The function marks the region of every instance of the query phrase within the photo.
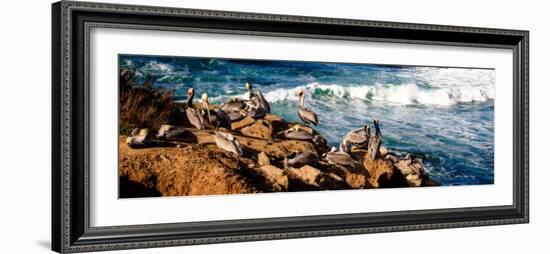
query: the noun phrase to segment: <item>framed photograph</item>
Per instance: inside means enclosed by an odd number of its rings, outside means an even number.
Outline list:
[[[528,31],[219,11],[63,1],[52,4],[52,39],[52,250],[63,253],[355,234],[522,223],[529,222],[528,139]]]

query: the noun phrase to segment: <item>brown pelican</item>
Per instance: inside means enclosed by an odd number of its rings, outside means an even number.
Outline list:
[[[294,157],[289,159],[285,157],[284,161],[284,165],[287,167],[291,167],[298,168],[302,167],[302,166],[318,162],[319,158],[316,154],[309,151],[303,151],[299,153],[294,153]]]
[[[319,122],[316,113],[304,107],[304,101],[305,93],[303,89],[300,89],[297,93],[296,95],[300,97],[298,113],[299,116],[304,123],[309,124],[317,125]]]
[[[404,175],[409,186],[413,187],[417,187],[421,186],[423,182],[424,168],[422,164],[422,159],[413,157],[409,154],[407,154],[405,159],[400,160],[393,165]]]
[[[288,129],[284,131],[282,131],[276,134],[276,138],[278,136],[282,136],[288,139],[303,140],[312,140],[313,138],[313,132],[307,129],[309,129],[309,128],[301,126],[297,124]]]
[[[265,99],[263,95],[260,91],[253,91],[252,85],[251,84],[247,82],[245,86],[248,91],[248,98],[253,105],[258,109],[255,110],[261,109],[261,111],[265,111],[266,113],[270,113],[270,107],[269,103]]]
[[[240,112],[234,111],[225,111],[228,116],[229,117],[231,122],[235,122],[241,120],[245,118],[246,114]]]
[[[334,147],[332,147],[330,151],[324,154],[323,153],[323,158],[328,162],[331,164],[334,164],[343,166],[348,167],[352,167],[354,166],[356,162],[349,154],[345,152],[339,151]]]
[[[410,154],[405,155],[405,159],[400,161],[397,165],[398,169],[400,169],[401,170],[403,174],[407,175],[412,174],[419,175],[423,175],[424,173],[424,168],[422,163],[422,159],[418,158],[415,157]]]
[[[199,109],[195,109],[193,105],[194,90],[193,88],[189,88],[187,93],[188,95],[186,114],[189,121],[194,127],[200,130],[206,129],[205,128],[205,122],[203,117]]]
[[[227,101],[223,103],[220,107],[223,110],[227,112],[228,111],[238,111],[244,109],[246,106],[245,100],[237,98],[232,98]]]
[[[227,101],[219,107],[226,112],[230,118],[232,122],[240,120],[247,116],[254,118],[263,118],[266,114],[270,113],[270,107],[269,103],[265,99],[262,93],[258,91],[254,92],[251,83],[246,83],[245,87],[248,91],[246,95],[247,99],[233,98]]]
[[[370,159],[374,159],[378,156],[381,143],[381,133],[379,127],[379,120],[375,118],[373,121],[375,128],[375,134],[369,138],[368,145],[368,150],[367,154],[372,158]]]
[[[216,131],[214,134],[214,139],[216,144],[218,148],[231,152],[237,155],[242,155],[242,150],[241,146],[239,142],[232,134],[228,133],[218,132]]]
[[[141,129],[137,129],[137,128],[132,131],[132,135],[131,136],[127,138],[126,142],[129,147],[134,148],[146,147],[150,145],[152,142],[152,138],[147,128]]]
[[[232,122],[242,120],[246,115],[245,107],[247,106],[246,101],[242,99],[237,98],[233,98],[223,103],[220,107],[222,110],[226,112]]]
[[[219,108],[209,109],[208,97],[207,93],[203,93],[202,96],[202,101],[207,120],[209,124],[216,128],[222,127],[231,130],[231,120],[227,113]],[[205,117],[204,114],[203,117]]]
[[[247,105],[247,111],[248,111],[247,115],[251,117],[256,119],[265,117],[267,115],[268,111],[261,107],[257,104],[253,102],[252,102]]]
[[[168,141],[182,141],[180,142],[192,141],[196,140],[196,138],[194,134],[190,131],[182,127],[178,127],[170,125],[162,125],[158,132],[156,136],[160,139],[164,139]]]
[[[348,132],[342,141],[340,145],[340,149],[339,150],[343,152],[350,153],[353,147],[362,146],[367,145],[370,137],[370,128],[367,124],[363,128],[359,128]]]

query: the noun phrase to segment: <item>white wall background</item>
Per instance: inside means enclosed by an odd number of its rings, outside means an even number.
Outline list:
[[[549,139],[549,120],[547,109],[550,105],[546,96],[549,92],[546,57],[550,57],[550,33],[546,24],[549,20],[545,1],[489,1],[461,0],[449,1],[407,0],[361,1],[344,0],[334,1],[307,1],[285,0],[268,1],[224,0],[153,1],[137,0],[119,0],[114,2],[163,5],[211,9],[380,20],[521,29],[531,30],[531,112],[530,116],[531,146],[531,224],[363,235],[256,242],[127,251],[123,253],[294,253],[298,251],[321,253],[337,253],[345,251],[354,251],[376,253],[390,253],[406,251],[411,253],[526,252],[543,252],[548,249],[545,240],[549,225],[550,202],[546,196],[550,189],[547,183],[550,176],[545,156]],[[50,32],[50,1],[5,1],[0,11],[0,85],[0,106],[2,119],[0,123],[0,191],[1,195],[0,232],[1,238],[0,253],[48,253],[50,243]]]

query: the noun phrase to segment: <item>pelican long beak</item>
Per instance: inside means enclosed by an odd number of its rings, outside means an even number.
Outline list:
[[[212,120],[210,112],[209,107],[208,101],[205,101],[204,103],[205,109],[207,113],[209,122],[212,123]]]
[[[375,127],[375,135],[377,135],[381,136],[381,134],[379,126],[379,120],[380,119],[376,118],[373,120]]]
[[[203,106],[207,113],[209,122],[212,123],[212,120],[209,109],[208,97],[207,93],[203,93],[201,97],[203,104]]]

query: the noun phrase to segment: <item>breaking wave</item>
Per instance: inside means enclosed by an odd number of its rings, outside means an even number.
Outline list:
[[[271,102],[276,102],[288,100],[297,100],[296,92],[304,88],[309,96],[317,99],[330,98],[340,99],[347,98],[366,100],[385,101],[404,105],[417,104],[448,106],[458,103],[481,102],[494,99],[495,93],[493,85],[487,85],[440,87],[424,87],[414,84],[403,84],[399,85],[387,84],[363,85],[359,86],[345,86],[334,84],[327,84],[311,83],[304,86],[300,86],[293,88],[282,88],[267,92],[264,95],[267,100]]]

